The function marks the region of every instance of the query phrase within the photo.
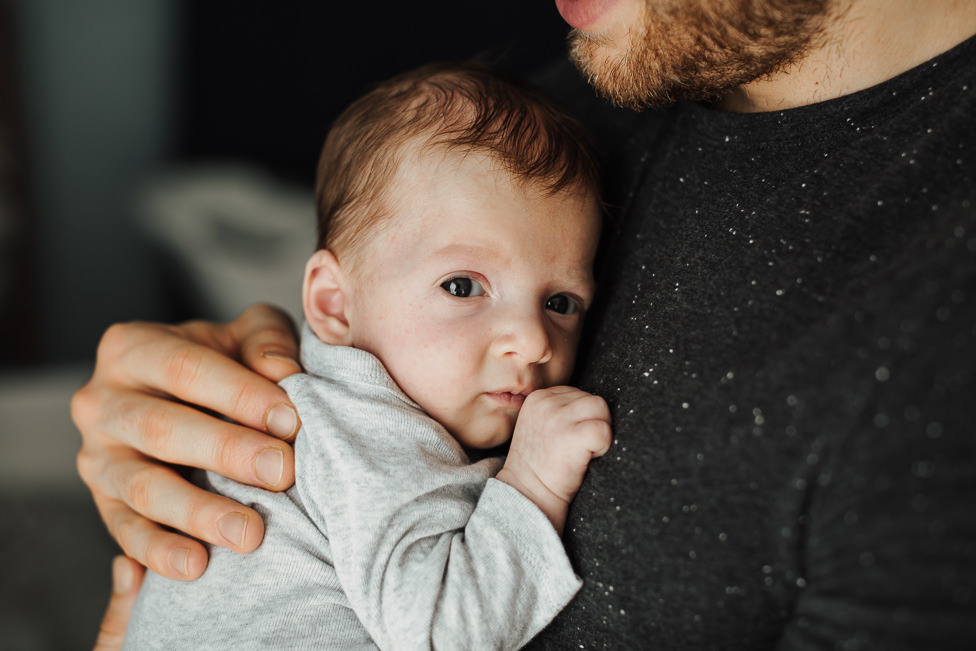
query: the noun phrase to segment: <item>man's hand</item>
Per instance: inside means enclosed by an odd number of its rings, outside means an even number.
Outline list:
[[[193,322],[175,326],[140,323],[119,324],[108,329],[100,342],[94,375],[71,399],[72,417],[83,438],[77,461],[79,473],[91,491],[108,530],[128,555],[165,577],[187,580],[201,576],[208,562],[206,550],[198,541],[168,530],[172,528],[196,538],[240,552],[252,552],[263,539],[264,525],[256,511],[193,486],[171,464],[207,469],[242,482],[275,491],[287,489],[294,481],[294,456],[290,445],[300,426],[294,407],[276,381],[299,371],[296,336],[290,318],[272,307],[254,306],[228,325]],[[233,424],[206,411],[227,416]]]
[[[144,576],[144,568],[132,560],[123,556],[118,556],[113,560],[112,577],[112,592],[107,609],[102,621],[98,637],[95,644],[94,651],[114,651],[122,648],[132,608],[136,598]]]
[[[612,441],[609,410],[604,399],[572,387],[558,386],[533,392],[526,399],[519,414],[507,460],[496,478],[511,485],[528,497],[546,514],[558,532],[562,533],[568,506],[578,491],[589,463],[593,458],[601,456],[608,451]]]

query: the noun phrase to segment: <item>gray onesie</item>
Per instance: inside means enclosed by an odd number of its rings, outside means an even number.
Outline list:
[[[195,582],[176,582],[148,573],[131,617],[125,649],[365,648],[404,649],[504,649],[520,647],[541,630],[572,598],[581,585],[569,563],[558,535],[534,504],[511,487],[492,478],[502,463],[497,457],[471,463],[457,442],[398,388],[377,358],[361,350],[323,344],[306,327],[302,341],[302,362],[308,372],[282,381],[304,424],[295,444],[296,484],[285,493],[272,493],[209,474],[210,488],[256,509],[267,523],[264,541],[254,553],[242,555],[213,546],[208,571]]]

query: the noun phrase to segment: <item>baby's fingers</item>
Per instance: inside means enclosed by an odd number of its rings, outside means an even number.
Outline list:
[[[569,434],[581,448],[590,452],[592,457],[600,457],[607,453],[612,443],[612,432],[609,419],[596,418],[582,421],[576,424]]]
[[[609,449],[612,441],[611,419],[608,405],[603,398],[579,390],[562,409],[562,417],[568,419],[571,424],[567,433],[579,448],[590,453],[591,458],[604,455]]]
[[[574,422],[579,422],[591,420],[598,420],[605,421],[608,425],[611,419],[608,405],[604,399],[596,395],[580,391],[573,398],[573,399],[563,406],[564,414]]]

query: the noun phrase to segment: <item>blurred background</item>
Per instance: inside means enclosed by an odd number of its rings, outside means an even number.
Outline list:
[[[313,175],[318,152],[330,123],[342,109],[372,83],[423,63],[487,54],[508,70],[523,75],[564,54],[566,29],[551,1],[501,0],[486,2],[376,0],[362,3],[277,0],[0,0],[0,545],[5,569],[0,580],[0,649],[90,649],[109,593],[110,558],[117,553],[73,467],[80,440],[69,418],[68,399],[91,372],[97,340],[110,323],[138,319],[177,321],[191,318],[230,319],[252,302],[272,301],[300,317],[299,287],[304,263],[314,244]]]

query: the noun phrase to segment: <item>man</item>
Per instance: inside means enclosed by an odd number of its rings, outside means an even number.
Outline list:
[[[606,97],[642,112],[607,111],[568,89],[558,69],[543,81],[592,124],[609,156],[608,190],[617,212],[604,242],[603,304],[591,314],[591,336],[577,381],[612,404],[616,442],[605,458],[593,464],[567,521],[566,546],[585,583],[582,593],[534,644],[543,648],[765,649],[852,648],[972,648],[976,641],[976,523],[969,513],[976,500],[976,455],[971,435],[976,348],[976,3],[959,0],[556,0],[571,26],[573,58],[588,80]],[[289,323],[272,310],[256,307],[228,326],[197,323],[174,327],[130,323],[107,331],[94,376],[72,403],[85,442],[78,463],[107,525],[128,555],[169,577],[194,578],[206,568],[206,550],[151,519],[210,542],[246,552],[258,546],[264,526],[254,511],[198,492],[159,460],[211,469],[277,491],[294,477],[289,441],[299,425],[281,390],[243,367],[275,380],[294,371],[295,344]],[[109,629],[123,630],[129,592],[119,589],[106,620]],[[169,396],[231,416],[236,427],[169,400]],[[121,578],[137,586],[137,569],[120,561]]]

